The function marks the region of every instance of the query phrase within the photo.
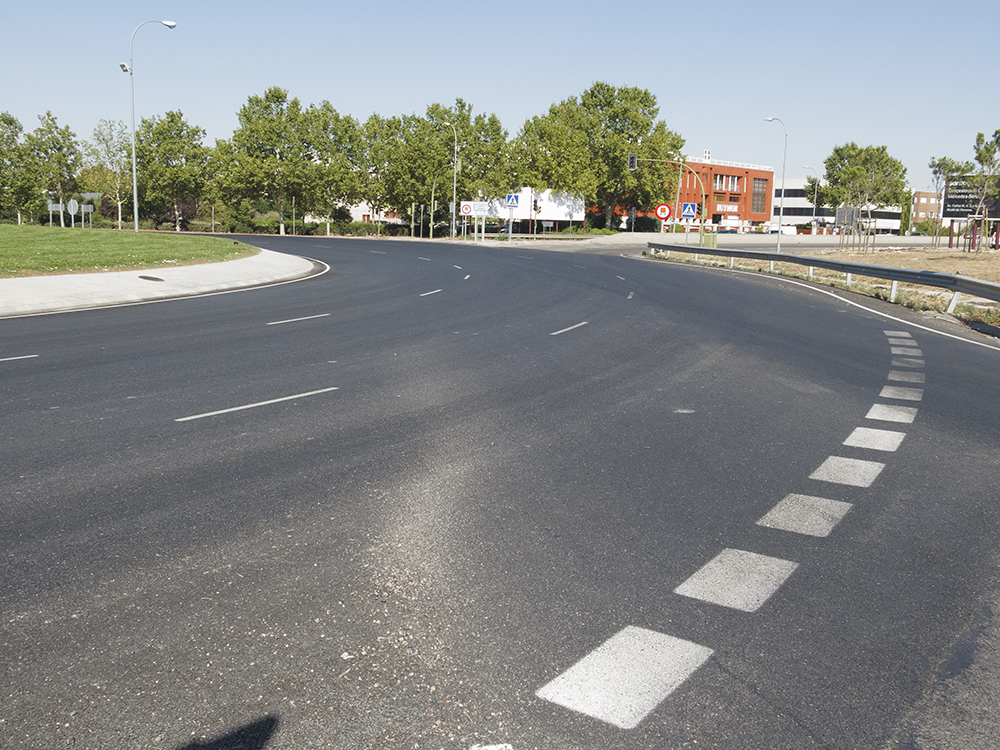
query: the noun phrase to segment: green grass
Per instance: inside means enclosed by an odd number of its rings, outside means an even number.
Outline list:
[[[256,254],[258,249],[241,243],[235,246],[231,240],[182,234],[152,233],[136,233],[128,231],[56,228],[29,226],[0,225],[0,277],[30,276],[44,274],[92,272],[221,261]]]

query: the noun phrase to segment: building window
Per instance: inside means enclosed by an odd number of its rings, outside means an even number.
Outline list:
[[[739,178],[736,176],[729,176],[728,181],[728,191],[735,192],[739,191]]]
[[[752,201],[751,212],[759,214],[766,212],[766,202],[768,187],[768,180],[760,178],[754,178],[753,182]]]
[[[725,184],[726,177],[725,175],[715,174],[713,177],[713,190],[726,190],[726,182]]]

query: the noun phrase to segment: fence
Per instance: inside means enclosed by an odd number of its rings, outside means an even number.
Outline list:
[[[811,277],[813,268],[821,268],[846,273],[847,285],[851,286],[853,274],[892,281],[890,301],[895,301],[899,282],[949,289],[953,294],[947,310],[948,314],[953,313],[961,293],[1000,302],[1000,284],[977,279],[959,274],[947,274],[849,262],[834,261],[818,258],[790,255],[781,253],[740,250],[736,249],[692,248],[685,246],[648,243],[649,249],[669,253],[670,251],[728,257],[732,268],[735,257],[770,262],[779,262],[809,266]]]

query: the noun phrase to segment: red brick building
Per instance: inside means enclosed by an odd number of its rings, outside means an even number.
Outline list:
[[[703,159],[688,158],[680,188],[680,205],[675,206],[671,200],[672,215],[683,224],[698,224],[698,219],[684,218],[683,213],[683,203],[701,204],[703,200],[702,186],[704,186],[704,199],[707,205],[704,209],[706,225],[711,225],[716,229],[751,231],[756,227],[769,224],[771,220],[772,197],[774,193],[774,173],[771,167]],[[692,170],[697,173],[700,180],[693,175]]]

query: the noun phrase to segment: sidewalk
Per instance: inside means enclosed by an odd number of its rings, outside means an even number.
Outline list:
[[[0,318],[149,301],[240,289],[304,277],[313,273],[317,266],[312,261],[296,256],[263,250],[255,256],[225,262],[102,273],[70,274],[0,279]]]

